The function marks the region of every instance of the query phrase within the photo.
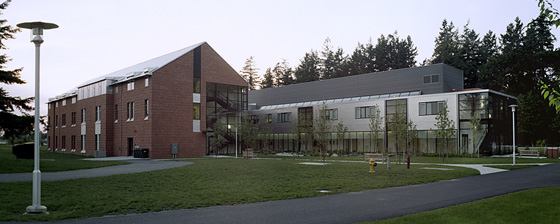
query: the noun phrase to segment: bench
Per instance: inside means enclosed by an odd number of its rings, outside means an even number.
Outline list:
[[[251,149],[246,149],[248,150],[243,151],[243,157],[247,159],[252,158],[256,158],[256,153],[253,153],[255,152]]]
[[[539,157],[539,153],[538,150],[519,150],[519,154],[520,158],[522,156],[534,156]]]
[[[383,154],[379,153],[364,153],[365,161],[368,162],[369,162],[372,157],[374,160],[375,161],[379,161],[383,162],[386,161],[386,157]]]

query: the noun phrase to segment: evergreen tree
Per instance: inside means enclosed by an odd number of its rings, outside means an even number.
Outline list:
[[[502,85],[500,83],[496,74],[500,73],[499,72],[499,62],[498,57],[499,55],[496,35],[492,31],[488,31],[488,33],[483,37],[480,48],[480,57],[481,65],[479,69],[477,80],[477,87],[487,89],[491,89],[499,91]]]
[[[265,73],[262,81],[260,85],[262,89],[274,87],[276,86],[274,78],[275,79],[271,70],[271,68],[267,68],[266,72]]]
[[[258,89],[259,80],[258,73],[258,69],[255,64],[254,59],[251,55],[246,61],[244,66],[241,71],[240,70],[241,75],[250,86],[250,90],[253,90]]]
[[[346,64],[347,69],[348,67],[347,74],[350,75],[364,74],[369,72],[368,67],[372,67],[368,64],[370,63],[366,49],[366,47],[362,44],[358,43],[358,45],[351,55],[350,56]]]
[[[320,80],[320,76],[321,68],[320,70],[321,61],[316,50],[311,50],[311,52],[305,54],[304,58],[300,61],[300,65],[296,68],[295,75],[296,79],[296,83],[301,83],[315,81]]]
[[[321,75],[322,79],[327,79],[341,77],[345,76],[345,68],[346,58],[342,49],[340,47],[334,53],[332,49],[333,48],[330,44],[330,40],[331,39],[327,38],[324,43],[323,50],[321,53],[322,56],[321,61],[322,61],[321,65]]]
[[[282,62],[277,63],[273,69],[272,71],[277,81],[277,86],[281,86],[293,84],[295,83],[295,81],[293,77],[293,71],[286,60],[282,58]]]
[[[460,37],[460,52],[461,62],[458,67],[463,70],[464,78],[464,88],[471,88],[478,87],[478,71],[482,64],[481,57],[481,42],[478,33],[468,27],[469,23],[468,21],[464,28],[463,32]]]
[[[432,56],[431,63],[435,64],[438,63],[444,63],[456,67],[460,67],[460,53],[459,36],[458,31],[453,24],[453,22],[448,23],[444,18],[438,37],[436,37],[435,44],[434,52]]]
[[[2,87],[0,87],[0,132],[4,132],[4,138],[12,139],[23,134],[28,133],[33,130],[34,116],[32,116],[27,113],[34,109],[29,104],[34,98],[23,98],[15,96],[10,96],[8,92]],[[0,56],[0,82],[8,85],[15,84],[25,84],[26,82],[21,79],[20,73],[22,68],[11,70],[7,70],[5,64],[11,60],[5,53]],[[0,50],[7,50],[4,40],[14,39],[14,35],[21,30],[6,24],[8,20],[0,19]],[[0,15],[6,9],[10,2],[9,0],[0,4]],[[21,112],[21,115],[16,115],[16,111]]]

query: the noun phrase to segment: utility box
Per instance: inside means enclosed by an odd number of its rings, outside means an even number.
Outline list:
[[[551,147],[547,148],[547,158],[558,158],[558,148],[556,147]]]

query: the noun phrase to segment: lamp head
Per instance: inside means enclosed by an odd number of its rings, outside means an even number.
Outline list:
[[[26,29],[31,29],[31,42],[38,44],[42,43],[43,41],[42,34],[43,36],[43,30],[52,29],[58,28],[59,26],[53,23],[41,22],[42,21],[38,21],[34,22],[28,22],[17,24],[17,28],[18,27]]]

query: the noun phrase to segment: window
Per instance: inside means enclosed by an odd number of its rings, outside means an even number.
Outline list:
[[[250,115],[250,121],[255,124],[257,124],[259,122],[259,118],[258,115]]]
[[[76,124],[76,112],[72,112],[71,115],[71,124],[73,128]]]
[[[77,136],[73,135],[71,137],[71,152],[75,152],[76,146],[76,137]]]
[[[201,79],[199,78],[194,78],[193,81],[193,93],[200,93],[201,91]]]
[[[355,118],[357,119],[368,118],[375,113],[375,106],[370,106],[366,107],[356,107],[355,110]]]
[[[65,151],[66,147],[66,136],[62,136],[61,138],[62,144],[62,151]]]
[[[149,110],[149,100],[147,99],[146,98],[144,108],[145,120],[149,119],[148,118]]]
[[[145,80],[145,87],[148,87],[149,85],[149,77],[146,77]]]
[[[272,123],[272,114],[267,114],[265,115],[266,121],[266,123]]]
[[[437,83],[439,82],[439,75],[435,74],[433,75],[427,75],[423,76],[423,82],[424,84]]]
[[[62,106],[66,106],[66,101],[68,100],[64,99],[62,101]]]
[[[134,90],[134,80],[127,83],[127,89],[128,91],[133,90]]]
[[[55,115],[55,128],[58,128],[58,115]]]
[[[118,86],[119,88],[118,84],[116,87],[115,85],[115,94],[118,94],[119,90]]]
[[[285,113],[279,113],[277,119],[278,123],[287,123],[291,122],[291,113],[289,112]]]
[[[134,102],[130,102],[128,103],[127,104],[127,121],[134,121]]]
[[[118,113],[119,115],[118,110],[118,105],[115,105],[115,122],[118,122]]]
[[[73,97],[72,100],[72,104],[75,104],[76,103],[77,97]]]
[[[82,115],[81,119],[81,123],[84,124],[86,123],[86,118],[85,120],[86,114],[86,109],[85,108],[81,110]]]
[[[66,127],[66,114],[62,114],[62,126],[63,128]]]
[[[194,103],[193,106],[193,119],[196,120],[200,120],[200,103]]]
[[[438,115],[439,111],[443,109],[443,107],[444,101],[438,101],[436,102],[423,102],[419,103],[419,114],[420,116],[431,115]]]
[[[56,107],[58,107],[58,102],[56,102]]]
[[[101,106],[96,106],[95,120],[96,122],[100,122],[101,110]]]
[[[331,120],[337,120],[338,118],[338,110],[336,109],[328,109],[324,112],[326,112],[326,116]]]

